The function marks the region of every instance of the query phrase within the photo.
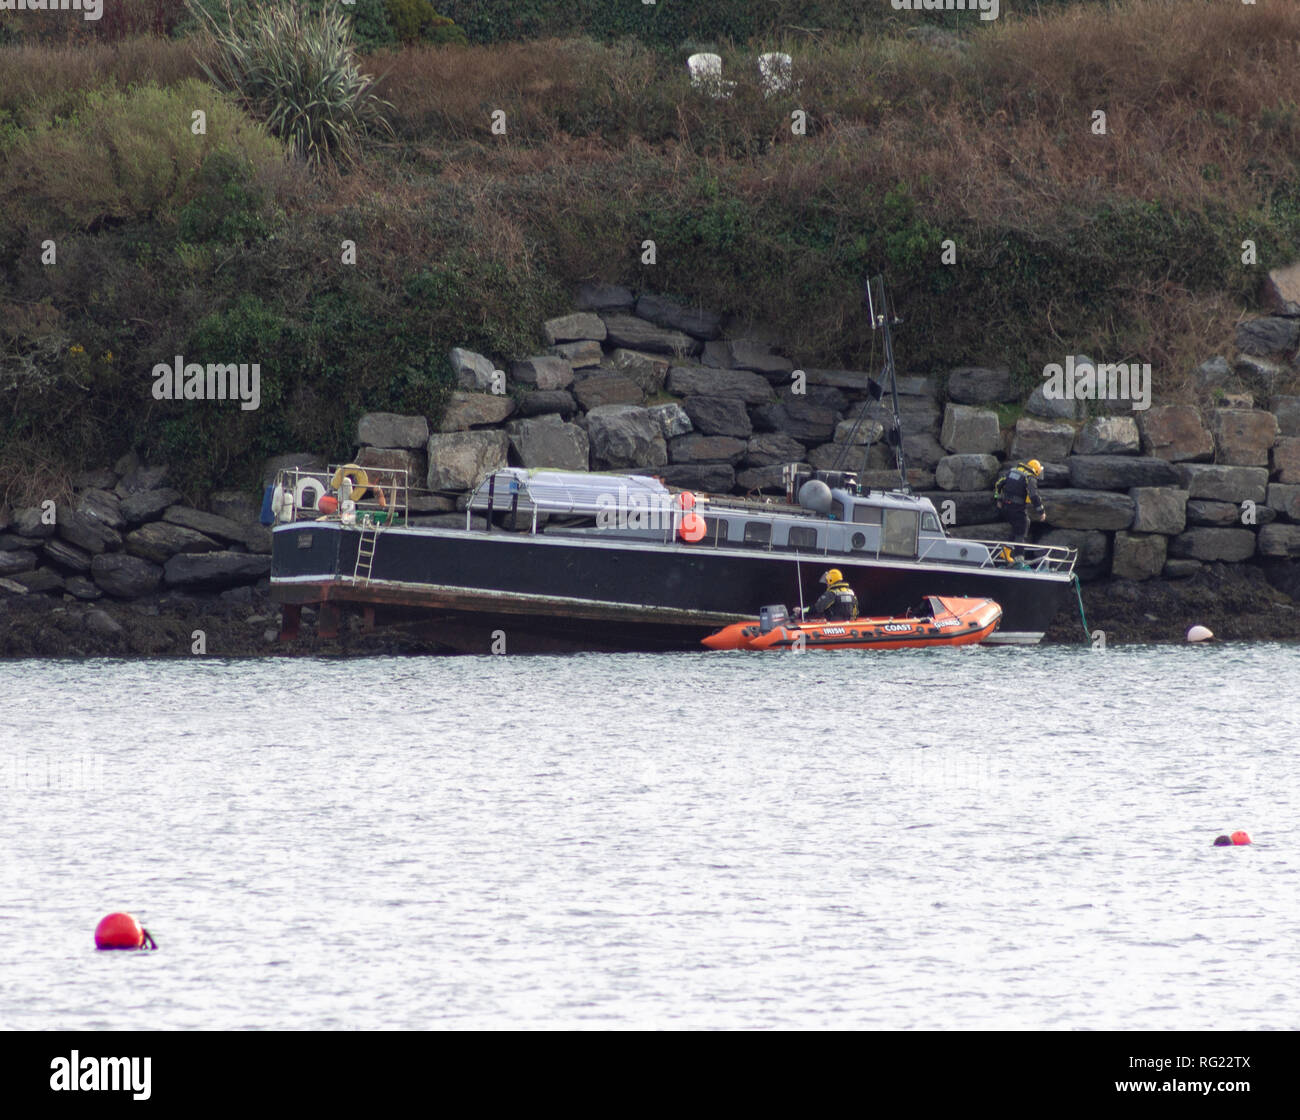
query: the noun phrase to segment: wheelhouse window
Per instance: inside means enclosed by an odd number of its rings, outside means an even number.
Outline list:
[[[923,531],[936,532],[940,532],[940,526],[938,521],[934,514],[926,512],[922,516],[921,527]]]
[[[853,522],[860,524],[881,524],[881,507],[864,504],[856,504],[853,513]]]
[[[817,535],[816,528],[793,526],[789,528],[787,541],[788,547],[796,549],[817,550]]]
[[[897,556],[915,557],[918,551],[919,515],[916,510],[896,509],[886,509],[884,513],[880,549],[880,553]]]
[[[743,539],[746,544],[768,545],[771,541],[771,531],[772,527],[770,522],[749,521],[745,523]]]

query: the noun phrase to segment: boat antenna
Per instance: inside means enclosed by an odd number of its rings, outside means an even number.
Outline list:
[[[902,322],[896,315],[886,290],[883,275],[879,274],[869,279],[865,287],[865,299],[870,317],[872,330],[882,330],[885,362],[884,374],[891,392],[893,416],[893,429],[888,434],[888,441],[893,448],[900,477],[901,492],[910,494],[902,437],[900,410],[891,326]]]

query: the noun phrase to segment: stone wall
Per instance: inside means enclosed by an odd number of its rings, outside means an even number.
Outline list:
[[[761,329],[723,322],[721,316],[615,286],[590,286],[580,291],[575,312],[543,323],[547,351],[504,362],[460,349],[450,356],[459,383],[437,432],[423,418],[370,414],[359,423],[357,462],[374,467],[399,466],[426,482],[428,493],[415,499],[412,512],[433,524],[464,504],[466,493],[489,472],[505,465],[654,473],[672,485],[717,493],[779,494],[784,462],[857,470],[864,486],[897,486],[898,476],[881,435],[893,421],[882,404],[858,425],[871,380],[867,371],[798,368]],[[1079,548],[1082,578],[1186,578],[1206,562],[1300,557],[1300,396],[1274,392],[1260,400],[1244,386],[1283,384],[1295,372],[1300,322],[1289,310],[1240,324],[1234,363],[1214,357],[1196,371],[1196,382],[1215,407],[1159,403],[1137,412],[1126,402],[1105,402],[1101,414],[1088,416],[1088,402],[1049,399],[1038,386],[1015,421],[1001,425],[998,407],[1021,399],[1007,368],[959,367],[938,375],[899,377],[900,407],[910,486],[932,498],[952,535],[1007,539],[991,490],[999,471],[1014,461],[1036,458],[1046,464],[1042,490],[1048,517],[1035,539]]]

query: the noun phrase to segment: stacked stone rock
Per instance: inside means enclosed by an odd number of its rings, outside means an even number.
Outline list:
[[[213,493],[208,513],[185,505],[178,491],[167,486],[166,466],[143,466],[130,454],[108,469],[87,472],[75,479],[72,502],[53,506],[53,521],[42,506],[0,511],[0,595],[52,594],[89,602],[106,596],[120,600],[138,599],[160,590],[216,592],[256,583],[270,575],[270,532],[256,522],[260,507],[252,496],[230,491]]]
[[[485,356],[458,349],[450,357],[459,383],[438,431],[429,433],[424,419],[370,413],[358,427],[358,462],[371,467],[401,467],[429,489],[411,502],[419,523],[464,524],[452,511],[487,473],[505,465],[653,473],[673,485],[717,493],[780,493],[784,463],[800,461],[816,469],[856,469],[867,487],[894,487],[898,477],[881,436],[887,416],[855,427],[868,395],[868,373],[805,368],[801,394],[792,379],[795,364],[762,340],[724,336],[720,316],[614,286],[589,286],[580,292],[577,312],[544,323],[549,350],[499,366]],[[1012,430],[1002,430],[995,406],[1019,400],[1008,369],[956,368],[943,379],[920,377],[899,378],[900,405],[910,485],[935,501],[954,535],[1007,539],[992,493],[993,481],[1006,462],[1036,458],[1045,463],[1046,530],[1038,540],[1079,548],[1082,577],[1183,578],[1206,562],[1300,556],[1300,397],[1273,393],[1268,411],[1254,406],[1253,395],[1225,391],[1235,385],[1283,384],[1294,370],[1300,322],[1290,309],[1240,325],[1236,361],[1213,358],[1196,371],[1195,385],[1219,399],[1205,417],[1196,405],[1159,405],[1135,412],[1127,401],[1101,403],[1102,415],[1087,417],[1088,402],[1049,399],[1037,387]],[[1255,503],[1253,519],[1241,517],[1247,501]]]

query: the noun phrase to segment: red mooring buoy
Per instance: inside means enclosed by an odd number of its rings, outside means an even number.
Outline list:
[[[98,924],[95,931],[95,941],[97,949],[126,949],[157,948],[153,939],[133,915],[123,912],[115,912],[104,917]]]
[[[1230,836],[1231,841],[1234,846],[1249,845],[1253,842],[1248,833],[1242,830],[1232,832]]]

